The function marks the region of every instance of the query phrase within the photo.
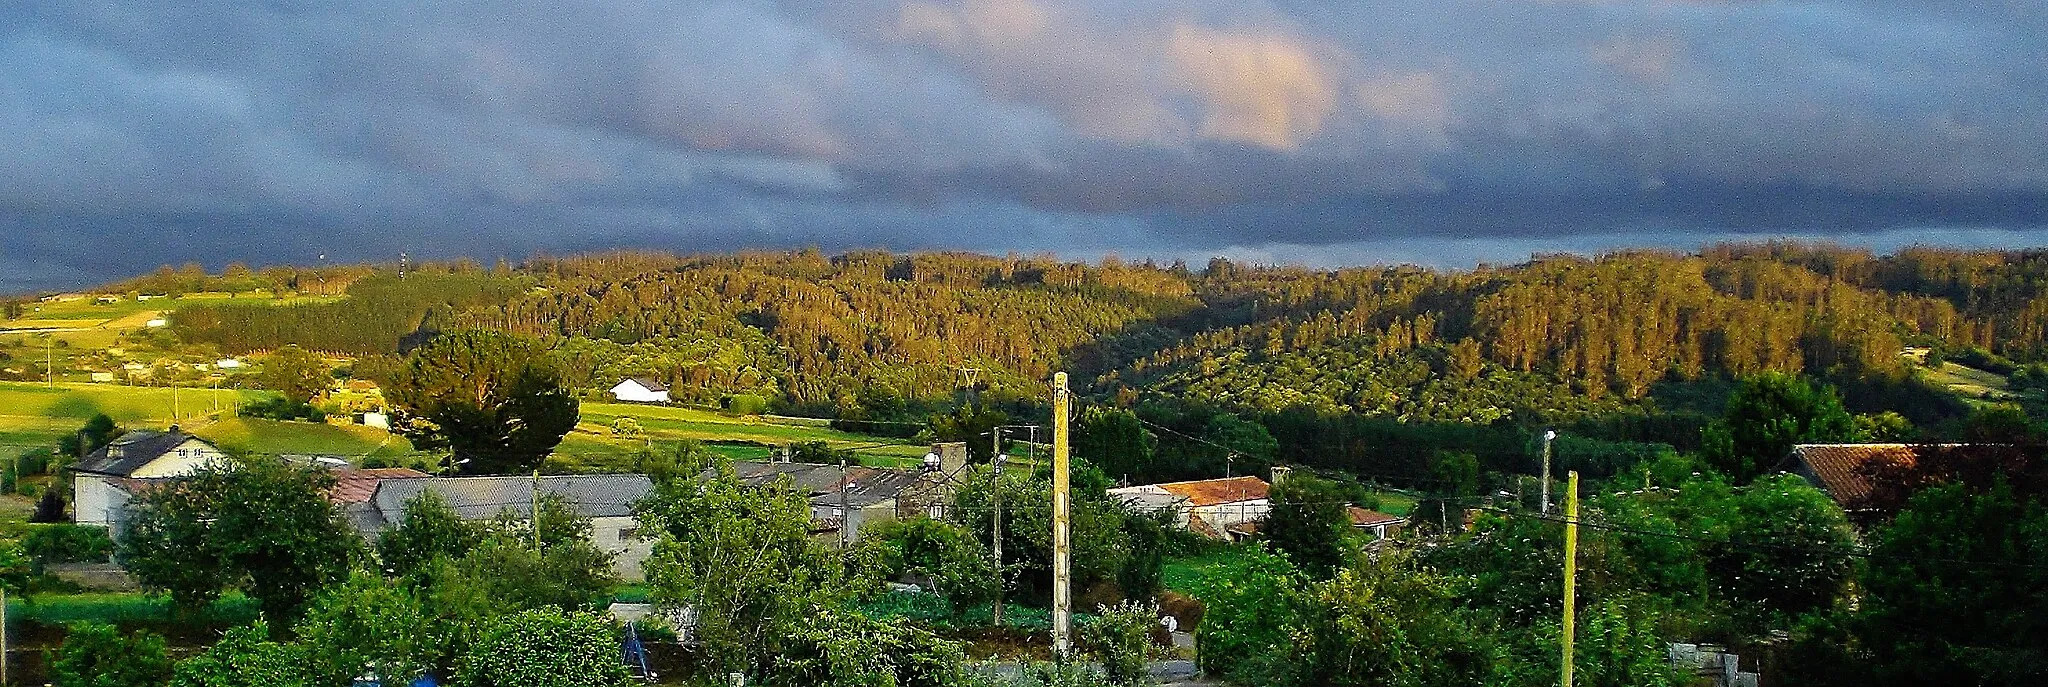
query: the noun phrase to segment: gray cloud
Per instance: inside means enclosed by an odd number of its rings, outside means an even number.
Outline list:
[[[1573,236],[1630,237],[1663,246],[1768,231],[1872,242],[1901,231],[1981,230],[1971,236],[2032,237],[2048,218],[2048,13],[2036,2],[1901,2],[1894,0],[1335,3],[1300,0],[728,0],[703,2],[486,0],[131,3],[50,0],[0,9],[0,219],[0,291],[100,279],[170,261],[301,260],[321,251],[348,258],[395,254],[486,255],[626,245],[694,249],[800,245],[1122,252],[1127,255],[1300,254],[1299,247],[1435,242],[1451,255],[1492,259],[1469,245],[1571,244]]]

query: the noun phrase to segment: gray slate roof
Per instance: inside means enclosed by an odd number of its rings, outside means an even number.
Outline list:
[[[846,484],[845,503],[851,507],[863,507],[898,497],[904,490],[917,482],[921,476],[919,472],[858,466],[848,468],[843,474],[838,465],[750,461],[733,461],[732,468],[742,482],[757,486],[770,484],[780,477],[788,476],[795,491],[808,495],[814,505],[839,506],[842,481]]]
[[[136,470],[161,457],[187,441],[196,438],[181,431],[173,430],[165,432],[145,431],[132,431],[122,434],[107,446],[92,453],[72,466],[72,471],[120,477],[127,477]]]
[[[405,503],[428,489],[433,491],[449,504],[461,518],[472,520],[491,519],[508,510],[517,515],[524,515],[532,504],[534,478],[527,476],[483,476],[390,480],[382,482],[363,508],[349,514],[349,519],[360,529],[367,531],[395,525],[401,521]],[[631,516],[633,504],[646,496],[652,489],[651,479],[641,474],[543,475],[538,483],[542,493],[561,497],[580,515],[586,518]]]

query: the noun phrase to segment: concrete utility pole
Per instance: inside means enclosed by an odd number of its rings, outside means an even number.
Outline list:
[[[1550,495],[1551,473],[1551,460],[1552,456],[1551,445],[1557,434],[1554,430],[1546,430],[1543,440],[1542,454],[1540,512],[1547,515],[1550,511],[1551,504]]]
[[[538,516],[538,501],[540,497],[540,478],[541,472],[540,467],[537,463],[533,473],[531,485],[530,510],[531,526],[533,537],[534,550],[538,552],[541,548],[540,523]]]
[[[1071,656],[1071,594],[1070,487],[1069,425],[1070,403],[1067,373],[1061,372],[1054,375],[1053,448],[1053,634],[1055,657],[1063,662]]]
[[[1575,609],[1576,554],[1578,527],[1578,473],[1572,470],[1568,475],[1568,487],[1565,504],[1565,524],[1562,638],[1562,687],[1572,687],[1574,674]]]
[[[991,544],[997,577],[994,601],[992,607],[992,616],[994,624],[999,627],[1003,624],[1003,588],[1002,485],[1005,457],[1001,451],[998,438],[998,445],[992,459],[992,474],[993,478],[992,497],[993,506],[992,521],[992,539]],[[996,428],[995,432],[1000,436],[1001,428]]]
[[[840,547],[844,549],[850,545],[851,541],[852,518],[848,506],[848,493],[849,484],[847,479],[848,471],[847,454],[841,453],[840,460],[839,500],[840,523],[839,532]]]

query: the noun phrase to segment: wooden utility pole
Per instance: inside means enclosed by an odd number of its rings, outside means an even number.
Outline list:
[[[1053,636],[1056,659],[1063,661],[1069,658],[1071,653],[1071,551],[1069,514],[1070,504],[1069,408],[1070,402],[1067,373],[1061,372],[1054,375],[1053,448]]]
[[[1576,552],[1578,528],[1578,473],[1572,470],[1568,475],[1568,489],[1565,499],[1565,530],[1562,637],[1562,687],[1572,687],[1574,670]]]

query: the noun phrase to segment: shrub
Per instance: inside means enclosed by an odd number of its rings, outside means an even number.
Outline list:
[[[172,667],[161,636],[145,632],[124,637],[113,625],[87,622],[73,625],[51,665],[52,682],[57,687],[159,687],[171,677]]]
[[[489,620],[477,641],[461,659],[456,683],[473,687],[623,687],[629,678],[619,656],[619,640],[614,625],[594,614],[568,614],[552,608],[542,608]]]
[[[56,564],[84,562],[104,562],[110,559],[114,544],[105,528],[59,523],[31,526],[21,540],[26,553],[40,566]]]
[[[219,641],[205,651],[178,663],[171,681],[171,687],[310,687],[311,683],[306,675],[307,654],[302,646],[267,641],[268,625],[260,622],[229,629]]]
[[[1158,605],[1127,601],[1113,606],[1102,606],[1094,622],[1082,628],[1081,638],[1084,648],[1103,664],[1105,675],[1113,685],[1136,685],[1148,680],[1147,660],[1153,649],[1151,636],[1160,614]]]

